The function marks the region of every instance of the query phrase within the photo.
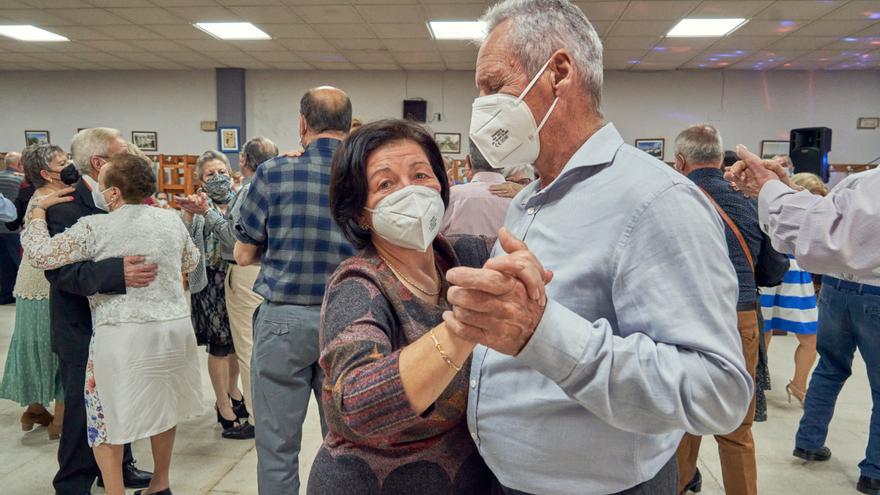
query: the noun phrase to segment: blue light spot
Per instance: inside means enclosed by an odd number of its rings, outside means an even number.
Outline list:
[[[664,52],[662,51],[667,51],[667,48],[665,47],[659,46],[655,46],[653,49],[653,51]]]
[[[796,22],[794,21],[788,20],[784,20],[779,23],[781,26],[788,27],[795,26],[796,24]]]
[[[850,37],[847,37],[843,38],[843,41],[848,42],[856,42],[859,40],[856,38]]]

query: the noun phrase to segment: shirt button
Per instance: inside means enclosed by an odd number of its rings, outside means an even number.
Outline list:
[[[470,386],[475,389],[477,385],[477,381],[475,379],[471,379],[470,382]]]
[[[526,212],[527,212],[528,215],[533,215],[535,212],[535,208],[533,207],[529,207],[531,208],[528,208]]]

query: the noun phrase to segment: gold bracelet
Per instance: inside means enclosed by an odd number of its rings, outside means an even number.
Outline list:
[[[439,353],[442,358],[446,363],[449,367],[457,372],[461,371],[461,366],[456,365],[448,355],[443,349],[436,336],[433,327],[430,331],[430,336],[433,341],[435,347]]]

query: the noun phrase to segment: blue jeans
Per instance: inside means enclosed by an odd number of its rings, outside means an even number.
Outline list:
[[[823,284],[818,301],[819,325],[817,345],[820,360],[811,377],[804,405],[804,411],[796,437],[796,447],[813,450],[824,446],[837,398],[845,382],[851,374],[855,350],[858,349],[866,364],[873,403],[866,456],[859,466],[862,475],[880,479],[880,295],[861,294],[854,290],[840,289]]]
[[[276,304],[264,300],[254,315],[251,374],[255,425],[255,442],[258,460],[258,490],[261,495],[299,495],[300,489],[298,457],[301,445],[302,429],[311,395],[316,397],[321,420],[322,433],[326,437],[327,430],[321,405],[321,391],[324,374],[318,364],[319,350],[320,305],[306,306]]]

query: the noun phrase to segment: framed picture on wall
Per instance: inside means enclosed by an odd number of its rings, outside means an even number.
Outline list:
[[[461,152],[461,137],[460,133],[434,133],[434,139],[438,146],[441,153],[458,154]]]
[[[647,138],[645,139],[635,139],[635,147],[662,161],[664,159],[665,151],[665,138]]]
[[[880,125],[880,117],[859,117],[857,121],[857,129],[877,129]]]
[[[761,140],[761,159],[771,159],[776,156],[781,155],[789,155],[789,140]]]
[[[158,151],[158,141],[157,132],[153,131],[132,131],[131,135],[133,144],[134,144],[143,151]]]
[[[25,130],[26,147],[37,144],[49,144],[50,142],[49,131],[45,130]]]
[[[219,147],[219,151],[226,153],[233,153],[240,152],[240,141],[239,139],[240,127],[219,127],[218,131]]]

